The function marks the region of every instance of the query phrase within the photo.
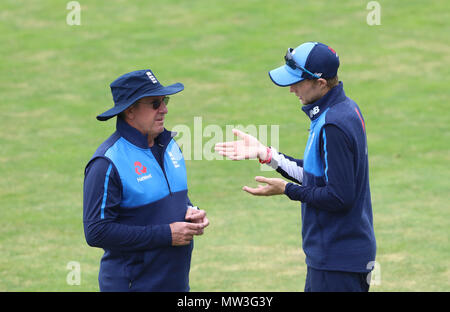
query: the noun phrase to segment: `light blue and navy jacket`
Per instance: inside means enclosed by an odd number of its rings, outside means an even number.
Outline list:
[[[105,252],[101,260],[99,275],[100,291],[188,291],[190,263],[193,244],[185,246],[172,246],[170,223],[184,221],[189,202],[185,162],[181,152],[173,137],[173,133],[165,129],[156,139],[152,148],[148,147],[147,137],[121,119],[117,118],[116,132],[100,145],[85,168],[84,193],[84,211],[83,218],[86,241],[90,246],[103,248]]]
[[[285,194],[292,200],[302,201],[302,229],[303,245],[307,265],[320,270],[359,272],[367,272],[372,269],[376,251],[376,243],[374,234],[369,179],[368,155],[365,123],[358,105],[344,94],[342,81],[335,87],[324,96],[313,103],[303,106],[302,109],[311,120],[310,131],[303,158],[296,159],[274,151],[270,165],[285,177],[296,183],[287,183]]]

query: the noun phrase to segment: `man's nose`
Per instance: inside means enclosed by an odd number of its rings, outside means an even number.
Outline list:
[[[168,109],[166,104],[164,103],[166,102],[162,102],[159,108],[159,112],[165,114],[169,113],[168,112]]]
[[[290,86],[290,91],[291,93],[295,92],[293,85]]]

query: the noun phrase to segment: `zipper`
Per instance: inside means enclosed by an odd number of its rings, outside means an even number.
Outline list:
[[[165,151],[167,147],[167,145],[159,144],[159,143],[157,144],[161,147],[163,147],[162,154],[161,164],[160,166],[164,175],[169,191],[170,195],[172,195],[172,193],[168,179],[164,168],[164,161]]]

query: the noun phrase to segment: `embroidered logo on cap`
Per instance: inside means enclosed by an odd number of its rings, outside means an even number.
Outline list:
[[[158,81],[157,80],[150,71],[147,71],[146,74],[152,82],[154,84],[156,84]]]

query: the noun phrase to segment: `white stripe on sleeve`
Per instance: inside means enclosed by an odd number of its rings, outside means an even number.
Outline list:
[[[284,171],[291,177],[300,182],[302,182],[303,178],[303,168],[297,165],[297,163],[286,158],[275,149],[276,148],[271,147],[272,154],[272,158],[268,165],[274,169],[278,169],[279,167]]]

